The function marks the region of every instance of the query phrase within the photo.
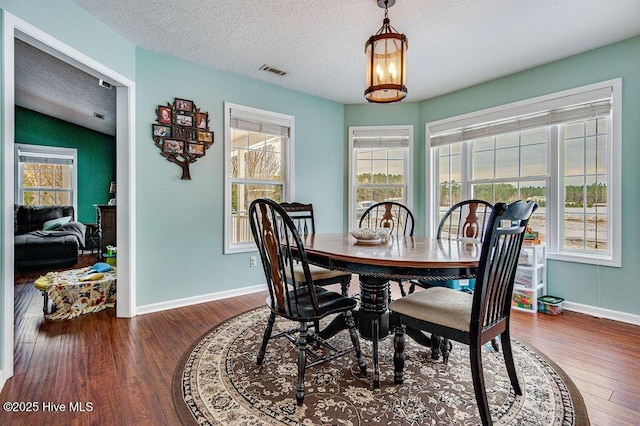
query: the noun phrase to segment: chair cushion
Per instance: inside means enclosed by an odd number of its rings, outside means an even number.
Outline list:
[[[393,312],[419,319],[428,322],[438,324],[455,329],[466,331],[470,331],[470,320],[473,297],[471,294],[443,287],[436,287],[416,292],[412,294],[394,301],[390,304],[390,308]]]
[[[309,264],[309,268],[311,275],[313,281],[317,281],[322,280],[349,275],[350,277],[351,273],[337,270],[331,270],[314,265]],[[295,264],[294,267],[294,273],[295,281],[300,283],[305,282],[305,278],[303,269],[301,264]],[[287,276],[289,272],[287,268]]]

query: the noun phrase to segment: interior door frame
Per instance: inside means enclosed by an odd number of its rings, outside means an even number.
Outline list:
[[[15,37],[20,39],[90,74],[109,82],[116,87],[116,179],[118,183],[117,235],[118,247],[117,289],[118,299],[116,315],[120,317],[132,317],[136,315],[136,252],[135,153],[135,83],[131,80],[10,13],[2,10],[3,33],[2,48],[2,111],[1,122],[2,126],[0,150],[2,154],[2,203],[3,207],[2,240],[1,284],[2,304],[2,322],[0,378],[0,389],[13,374],[14,350],[14,160],[15,124],[15,60],[14,54]]]

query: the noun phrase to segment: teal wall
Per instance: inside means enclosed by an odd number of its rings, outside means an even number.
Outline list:
[[[214,70],[142,49],[136,49],[137,117],[137,232],[138,252],[137,303],[141,306],[265,283],[262,268],[249,268],[249,253],[224,255],[224,191],[223,102],[230,102],[295,116],[295,198],[300,201],[312,202],[317,213],[319,231],[343,231],[344,191],[343,105],[231,74]],[[181,168],[162,157],[151,137],[151,125],[156,119],[156,107],[173,101],[175,97],[193,100],[201,110],[209,112],[211,129],[214,133],[214,143],[205,156],[190,166],[191,181],[181,180]]]
[[[75,148],[77,152],[77,172],[78,186],[76,220],[85,223],[91,223],[96,221],[96,214],[94,204],[106,204],[110,198],[109,189],[110,182],[115,181],[115,137],[101,133],[21,107],[16,107],[15,120],[15,142],[22,144],[40,145],[70,148]]]

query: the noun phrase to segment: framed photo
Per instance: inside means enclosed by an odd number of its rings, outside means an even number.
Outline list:
[[[176,98],[175,101],[175,105],[177,110],[187,112],[193,112],[193,102],[189,100],[182,99]]]
[[[189,127],[193,127],[193,120],[194,118],[192,114],[182,114],[178,113],[177,115],[176,113],[176,120],[177,124],[182,126]]]
[[[162,148],[162,152],[168,154],[180,154],[184,153],[184,141],[182,141],[171,139],[165,139]]]
[[[205,152],[204,145],[205,144],[199,143],[195,143],[189,142],[188,145],[187,150],[188,148],[188,154],[198,156],[203,156]]]
[[[208,129],[207,125],[208,121],[208,113],[206,112],[200,112],[196,113],[196,127],[199,129],[206,130]]]
[[[164,124],[169,125],[172,123],[172,108],[165,106],[158,106],[157,114],[158,116],[158,121],[160,124]]]
[[[154,124],[152,125],[153,129],[153,134],[154,136],[165,137],[171,137],[171,127],[166,125],[160,125]]]
[[[197,134],[197,140],[200,142],[213,142],[213,134],[212,132],[202,131],[198,131]]]

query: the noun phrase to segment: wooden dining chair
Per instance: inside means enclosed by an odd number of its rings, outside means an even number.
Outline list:
[[[283,202],[279,204],[292,220],[299,235],[306,236],[309,234],[315,234],[315,222],[312,203],[306,204],[295,202],[290,203]],[[339,283],[341,287],[341,293],[346,296],[348,292],[349,285],[352,278],[352,274],[347,272],[336,270],[332,270],[309,264],[312,279],[316,285],[324,286]],[[296,280],[300,281],[304,279],[304,274],[301,265],[297,264],[293,271],[296,276]]]
[[[481,348],[493,338],[500,336],[506,368],[511,384],[516,395],[523,394],[518,381],[511,347],[510,327],[511,300],[519,254],[528,220],[538,205],[534,202],[518,201],[509,205],[498,203],[494,206],[488,221],[480,257],[475,292],[471,294],[443,287],[434,287],[408,295],[391,303],[391,323],[394,329],[394,382],[402,384],[405,355],[404,350],[404,337],[406,329],[423,331],[445,337],[468,345],[475,396],[483,425],[492,424],[484,383]],[[448,362],[448,348],[442,347],[444,364]]]
[[[257,364],[262,364],[265,358],[268,341],[283,336],[298,345],[298,368],[296,392],[296,405],[302,405],[305,391],[304,378],[306,369],[352,352],[354,353],[361,372],[366,377],[366,365],[363,358],[353,316],[353,310],[357,304],[356,300],[318,286],[313,281],[303,243],[294,223],[281,206],[271,199],[257,199],[250,204],[249,211],[250,228],[260,255],[269,291],[267,305],[271,312],[264,333],[262,343],[257,356]],[[308,325],[334,314],[343,314],[351,338],[352,346],[344,349],[336,348],[317,335],[317,331],[309,330]],[[288,331],[272,336],[273,327],[277,316],[299,323],[297,330]],[[304,275],[304,280],[297,280],[293,271],[296,264],[300,264]],[[315,351],[308,349],[308,341],[313,341],[318,345]]]
[[[391,236],[396,235],[413,236],[415,224],[415,220],[413,215],[409,208],[400,203],[389,201],[384,201],[372,205],[364,211],[360,219],[359,224],[359,228],[383,228],[388,230]],[[406,294],[402,280],[393,280],[399,284],[401,294],[404,298]]]
[[[438,226],[436,238],[439,240],[454,240],[469,239],[481,242],[484,240],[487,225],[493,205],[487,201],[476,199],[460,201],[448,209],[441,219]],[[409,290],[409,294],[413,293],[416,287],[427,288],[441,286],[457,289],[466,290],[473,290],[475,283],[475,279],[470,279],[469,284],[466,288],[462,288],[459,280],[436,281],[428,278],[411,280],[411,285]]]

